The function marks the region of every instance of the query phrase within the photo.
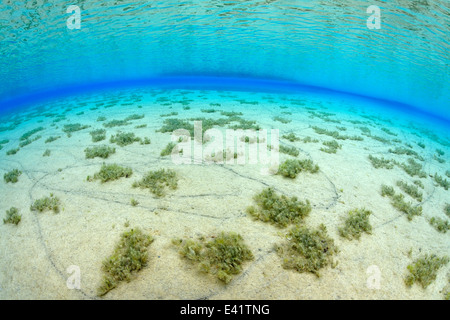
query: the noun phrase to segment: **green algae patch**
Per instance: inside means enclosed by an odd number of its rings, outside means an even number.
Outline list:
[[[382,185],[381,192],[382,197],[387,196],[391,197],[395,195],[395,191],[393,187],[385,185]]]
[[[43,136],[39,135],[37,136],[36,136],[32,139],[28,139],[24,140],[19,143],[19,147],[22,148],[42,138],[42,137]]]
[[[178,112],[170,112],[172,113],[162,114],[161,113],[160,117],[166,117],[177,116],[178,114]]]
[[[407,183],[403,181],[397,181],[397,186],[404,192],[409,195],[413,198],[420,202],[422,201],[423,197],[423,193],[419,191],[418,187],[415,185],[410,185]]]
[[[139,203],[136,199],[132,198],[130,201],[130,204],[134,207],[138,206],[139,204]]]
[[[92,138],[92,142],[97,142],[102,141],[106,139],[106,130],[104,129],[98,129],[90,132],[90,134]]]
[[[85,149],[85,155],[86,159],[93,159],[97,157],[105,159],[116,152],[116,149],[108,146],[95,146],[93,147],[89,147]]]
[[[134,143],[135,142],[140,142],[142,141],[141,138],[135,136],[135,134],[131,132],[127,133],[122,132],[118,132],[117,134],[112,136],[110,140],[111,143],[115,143],[120,146],[123,147]]]
[[[417,176],[420,178],[424,178],[427,176],[425,172],[423,170],[422,171],[423,167],[422,165],[411,158],[407,159],[407,163],[402,163],[398,165],[406,172],[406,173],[412,177]]]
[[[323,142],[323,146],[324,144],[325,148],[320,148],[321,151],[328,153],[333,154],[337,153],[337,150],[342,148],[342,144],[341,146],[336,140],[329,140],[331,141],[327,141]]]
[[[446,190],[450,187],[450,185],[449,181],[436,173],[433,178],[438,185]]]
[[[4,175],[4,179],[5,183],[17,183],[19,177],[22,173],[20,170],[16,169],[13,170],[5,174]]]
[[[203,237],[197,240],[189,239],[185,240],[177,239],[172,242],[180,247],[179,253],[183,257],[194,262],[198,263],[199,270],[203,272],[213,274],[220,280],[227,284],[232,280],[234,276],[242,272],[242,265],[247,261],[255,259],[252,253],[245,243],[241,235],[232,232],[226,233],[222,232],[219,236],[215,237],[208,241]]]
[[[112,120],[110,121],[102,124],[106,128],[111,128],[121,126],[129,125],[130,123],[128,121],[124,120]]]
[[[173,150],[177,145],[176,143],[172,142],[171,142],[161,151],[160,155],[162,156],[166,156],[171,155]]]
[[[289,224],[293,224],[301,222],[311,211],[311,206],[309,201],[307,199],[305,202],[299,201],[297,197],[288,197],[276,194],[273,188],[267,188],[253,198],[257,206],[251,206],[246,209],[246,212],[255,219],[271,223],[279,227],[285,227]]]
[[[445,256],[441,258],[434,254],[430,255],[426,254],[421,257],[417,259],[411,264],[406,267],[409,272],[405,279],[405,284],[410,287],[416,282],[422,286],[422,288],[426,288],[436,279],[438,270],[449,262],[449,258]]]
[[[9,155],[14,155],[21,150],[19,149],[21,148],[13,148],[15,149],[11,149],[6,152],[6,155],[11,156]]]
[[[382,168],[389,169],[393,169],[395,164],[396,164],[395,161],[383,158],[384,157],[379,158],[369,155],[369,157],[368,157],[373,167],[377,169]]]
[[[146,174],[142,180],[133,183],[133,188],[149,189],[150,191],[158,197],[163,197],[166,193],[166,189],[175,190],[178,186],[178,178],[177,174],[174,170],[168,169],[159,169],[161,170],[151,171]]]
[[[61,136],[51,136],[45,140],[46,145],[48,143],[49,143],[53,142],[61,138]]]
[[[362,233],[366,233],[371,234],[372,228],[370,224],[369,217],[372,213],[371,211],[364,209],[355,209],[350,211],[349,211],[346,218],[343,226],[338,229],[340,236],[341,236],[349,240],[356,239],[360,239]]]
[[[50,194],[50,197],[44,197],[40,199],[36,200],[30,208],[31,211],[36,211],[41,212],[48,211],[52,211],[55,213],[59,213],[60,209],[61,202],[59,198],[54,196],[53,194]]]
[[[401,147],[397,147],[394,149],[389,149],[389,152],[398,155],[406,155],[415,157],[417,160],[422,161],[424,160],[417,152],[409,148]]]
[[[143,114],[133,114],[129,116],[128,116],[123,120],[127,121],[131,121],[143,119],[146,116]]]
[[[444,208],[444,212],[450,219],[450,204],[446,204]]]
[[[313,163],[313,161],[308,159],[307,160],[289,159],[288,159],[278,167],[278,174],[280,174],[285,177],[292,178],[290,179],[295,179],[296,177],[299,173],[304,171],[312,173],[317,173],[319,170],[319,166]]]
[[[291,122],[292,120],[284,118],[279,116],[276,116],[272,119],[275,121],[280,122],[284,124],[287,124]]]
[[[422,215],[423,210],[421,206],[413,206],[411,202],[407,202],[403,199],[406,197],[402,194],[396,194],[394,189],[390,186],[382,185],[381,192],[382,197],[387,196],[391,199],[391,205],[396,209],[401,212],[405,213],[407,215],[407,219],[410,221],[415,217],[413,216],[418,216]]]
[[[315,230],[311,230],[304,226],[294,226],[286,235],[287,241],[283,244],[276,247],[277,253],[282,259],[282,266],[286,269],[293,269],[300,273],[307,272],[314,273],[317,277],[321,277],[319,271],[329,265],[334,266],[333,257],[338,251],[338,250],[334,243],[334,240],[327,235],[326,227],[322,224]]]
[[[140,144],[143,145],[147,145],[151,144],[151,142],[150,138],[146,137],[144,139],[140,139]]]
[[[20,137],[20,141],[24,141],[29,140],[30,137],[38,132],[43,131],[44,129],[44,127],[38,127],[36,128],[31,130],[25,133]]]
[[[189,122],[189,121],[176,118],[170,118],[164,120],[163,125],[157,132],[165,133],[169,132],[171,133],[176,130],[180,129],[184,129],[188,131],[193,138],[194,134],[194,125]]]
[[[80,131],[86,129],[90,127],[89,125],[83,125],[79,123],[75,123],[77,124],[68,124],[64,125],[62,131],[66,133],[68,137],[72,137],[71,136],[72,133]]]
[[[299,141],[302,139],[298,137],[293,133],[288,133],[290,134],[283,135],[282,138],[288,140],[288,141],[293,142]]]
[[[135,277],[137,272],[138,272],[147,266],[149,256],[148,253],[148,249],[154,240],[152,236],[144,233],[139,229],[132,229],[122,234],[119,242],[116,246],[112,255],[103,262],[102,270],[104,274],[102,283],[97,292],[98,296],[103,296],[110,291],[118,286],[120,282],[125,281],[129,282]]]
[[[287,154],[291,156],[296,157],[299,155],[299,152],[297,148],[293,147],[289,147],[282,145],[280,145],[279,150],[280,153]]]
[[[361,141],[365,140],[361,137],[359,136],[354,136],[342,135],[337,131],[332,131],[322,128],[315,126],[313,126],[312,129],[318,134],[322,135],[326,135],[338,140],[346,140]]]
[[[430,225],[434,227],[438,232],[442,233],[446,233],[450,228],[450,224],[447,220],[437,217],[432,217],[429,221]]]
[[[228,125],[228,129],[239,130],[237,129],[246,130],[258,130],[262,128],[253,121],[244,119],[238,116],[230,116],[226,118],[213,119],[207,118],[193,118],[186,120],[175,118],[169,118],[164,120],[163,125],[157,132],[165,133],[172,132],[176,130],[183,129],[188,131],[191,137],[194,137],[194,133],[195,129],[193,124],[191,124],[191,121],[197,121],[201,123],[202,138],[206,131],[214,127],[223,127]]]
[[[13,207],[6,211],[6,217],[7,218],[3,219],[4,224],[11,224],[18,225],[18,224],[21,220],[21,215],[18,214],[19,210],[17,208]]]
[[[103,183],[110,181],[118,180],[119,179],[124,177],[127,178],[131,177],[133,173],[132,168],[122,167],[116,164],[111,164],[109,165],[103,164],[100,171],[99,172],[95,174],[93,178],[88,177],[88,181],[96,180],[100,180]]]

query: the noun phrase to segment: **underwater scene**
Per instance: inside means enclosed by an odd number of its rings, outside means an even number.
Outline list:
[[[109,1],[87,3],[83,1],[69,10],[65,1],[2,1],[0,11],[1,30],[0,43],[0,175],[0,299],[92,300],[350,300],[376,299],[399,300],[450,300],[450,155],[449,3],[444,1],[377,1],[373,20],[366,1]],[[379,40],[386,51],[380,59],[371,49]],[[370,41],[370,45],[357,52],[351,48],[361,41]],[[402,49],[410,31],[413,35],[408,53]],[[344,15],[341,22],[328,19],[333,13]],[[302,17],[309,28],[303,30],[295,15]],[[339,26],[348,31],[330,38]],[[376,26],[379,6],[383,25]],[[394,37],[388,32],[400,28]],[[380,40],[370,32],[380,32]],[[353,21],[363,24],[352,28]]]

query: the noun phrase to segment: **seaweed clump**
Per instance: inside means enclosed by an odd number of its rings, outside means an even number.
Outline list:
[[[389,149],[388,151],[391,153],[398,155],[405,155],[412,156],[421,161],[425,160],[415,151],[411,149],[403,147],[397,147],[394,149]]]
[[[327,148],[320,148],[321,151],[328,153],[333,154],[337,153],[337,150],[342,148],[342,144],[341,146],[336,140],[330,140],[332,141],[327,141],[323,142],[323,145]]]
[[[71,137],[71,134],[74,132],[80,131],[90,127],[89,125],[82,125],[79,123],[75,123],[77,124],[68,124],[64,125],[62,131],[66,133],[68,137]]]
[[[446,190],[450,187],[450,184],[448,180],[443,178],[444,177],[440,176],[436,173],[434,176],[434,179],[437,184]]]
[[[284,135],[283,134],[282,138],[286,139],[291,142],[294,142],[302,140],[293,133],[288,133],[290,134]]]
[[[295,226],[286,234],[287,242],[281,245],[277,246],[277,252],[283,260],[282,268],[289,269],[293,269],[299,272],[310,272],[320,277],[319,270],[329,265],[336,266],[332,258],[338,251],[333,239],[329,238],[327,234],[326,228],[322,223],[317,230],[311,230],[304,226]]]
[[[28,139],[24,140],[19,143],[19,147],[22,148],[42,138],[42,137],[43,136],[39,135],[37,136],[36,136],[32,139]]]
[[[161,114],[160,117],[169,117],[178,115],[178,112],[170,112],[172,113],[165,114]]]
[[[53,142],[61,138],[60,136],[51,136],[45,140],[46,145],[48,143],[49,143]]]
[[[59,207],[61,203],[59,198],[54,196],[53,194],[50,194],[50,197],[46,197],[36,200],[30,208],[31,211],[36,211],[41,212],[48,211],[52,210],[55,213],[59,213],[60,209],[60,207]]]
[[[104,123],[103,124],[104,127],[109,128],[113,128],[113,127],[129,125],[129,122],[126,120],[111,120],[111,121]]]
[[[422,191],[421,193],[416,185],[408,185],[406,182],[402,181],[397,181],[397,186],[403,191],[407,194],[414,198],[421,203],[423,196]]]
[[[133,188],[146,188],[150,190],[154,194],[159,197],[165,196],[165,191],[166,187],[173,190],[178,187],[178,179],[177,175],[175,171],[170,169],[159,169],[161,170],[151,171],[146,174],[142,180],[133,183]]]
[[[19,149],[21,148],[13,148],[15,149],[11,149],[6,152],[6,155],[14,155],[21,150]]]
[[[104,129],[98,129],[90,132],[91,137],[93,142],[98,142],[106,139],[106,130]]]
[[[395,161],[387,159],[382,158],[384,157],[378,158],[377,158],[371,155],[368,156],[370,157],[368,157],[372,164],[374,168],[379,169],[379,168],[392,169],[394,168]]]
[[[288,177],[292,179],[296,178],[296,177],[300,172],[305,171],[312,173],[317,173],[319,170],[319,166],[313,163],[313,161],[308,159],[307,160],[289,159],[283,163],[279,166],[278,170],[278,174],[280,174],[284,176],[284,177]]]
[[[282,122],[280,123],[287,124],[289,123],[293,120],[282,118],[284,117],[276,116],[272,119],[275,121]]]
[[[103,183],[110,181],[118,180],[119,179],[123,177],[128,178],[132,175],[133,172],[131,168],[123,167],[120,166],[116,164],[111,164],[109,165],[103,164],[100,171],[94,175],[93,179],[92,180],[89,176],[87,181],[95,180],[99,180]]]
[[[139,229],[131,229],[131,230],[123,233],[119,242],[116,246],[113,254],[103,262],[102,269],[104,273],[103,283],[98,289],[98,295],[102,296],[118,286],[120,281],[125,281],[129,282],[135,274],[147,265],[148,261],[148,248],[154,240],[152,236],[145,234]]]
[[[359,239],[362,233],[365,232],[371,235],[372,227],[369,221],[369,217],[372,213],[371,211],[364,209],[356,209],[348,212],[348,215],[344,223],[344,226],[338,229],[339,233],[341,236],[350,240],[355,239]]]
[[[253,260],[254,257],[251,251],[244,242],[242,236],[232,232],[226,233],[222,232],[219,236],[213,238],[212,240],[208,241],[203,237],[196,241],[191,239],[185,240],[178,239],[173,241],[176,244],[180,245],[180,255],[199,264],[199,269],[204,272],[216,275],[218,279],[227,284],[232,280],[233,276],[239,274],[242,270],[242,264],[247,261]]]
[[[13,170],[5,174],[4,175],[4,181],[7,183],[17,183],[19,177],[22,173],[20,170],[16,169]]]
[[[293,147],[289,147],[282,145],[279,147],[279,151],[282,153],[290,155],[294,157],[297,157],[299,154],[299,152],[297,148]]]
[[[312,128],[317,134],[326,135],[338,140],[349,140],[360,141],[364,140],[362,137],[358,136],[352,136],[342,135],[337,131],[330,131],[326,129],[315,126],[312,127]]]
[[[438,232],[445,233],[450,229],[450,225],[448,221],[444,219],[437,217],[432,217],[429,221],[430,225],[434,227]]]
[[[133,114],[129,116],[128,116],[123,120],[127,121],[130,121],[143,119],[146,116],[143,114]]]
[[[444,208],[444,212],[450,219],[450,204],[446,204]]]
[[[400,166],[408,175],[412,176],[412,177],[417,175],[417,176],[421,178],[425,178],[427,176],[425,172],[423,170],[422,172],[423,167],[421,164],[415,161],[411,158],[408,158],[407,163],[408,161],[408,164],[404,163],[400,164]]]
[[[436,279],[438,270],[449,262],[449,258],[445,256],[441,258],[434,254],[430,255],[426,254],[425,255],[417,259],[411,264],[407,266],[407,268],[410,274],[405,278],[405,284],[408,286],[412,286],[417,281],[424,289],[427,287]]]
[[[163,125],[157,132],[165,133],[170,132],[172,132],[179,129],[184,129],[188,131],[189,131],[190,135],[194,137],[194,126],[188,121],[175,118],[169,118],[164,120],[164,124]]]
[[[118,132],[117,134],[112,136],[110,140],[111,143],[115,143],[120,146],[123,147],[127,145],[133,144],[135,142],[140,142],[142,141],[141,138],[135,136],[135,134],[130,132],[131,133]]]
[[[173,150],[177,145],[176,143],[172,142],[171,142],[162,150],[160,155],[162,156],[166,156],[171,155]]]
[[[4,140],[0,140],[0,150],[3,149],[3,145],[9,143],[9,140],[7,139],[2,139]]]
[[[20,137],[20,141],[24,141],[29,140],[30,137],[38,132],[42,131],[45,129],[42,127],[38,127],[36,128],[31,130],[25,133]]]
[[[383,184],[381,193],[383,197],[387,196],[391,199],[391,203],[393,207],[402,212],[406,214],[409,221],[411,221],[414,216],[418,216],[422,215],[422,210],[423,210],[421,206],[413,206],[411,202],[405,202],[404,199],[405,196],[402,194],[396,194],[393,188]]]
[[[289,224],[300,223],[311,211],[311,206],[308,200],[305,202],[299,201],[297,197],[291,197],[291,198],[281,195],[276,194],[273,188],[267,188],[253,198],[257,206],[258,207],[251,206],[246,209],[247,213],[256,219],[266,222],[270,222],[280,227],[285,227]]]
[[[116,152],[116,149],[108,146],[93,146],[95,147],[87,148],[85,149],[85,153],[86,159],[93,159],[97,157],[105,159]]]
[[[8,223],[17,225],[21,220],[21,215],[18,214],[19,210],[17,208],[13,207],[6,211],[6,219],[3,219],[4,224]]]

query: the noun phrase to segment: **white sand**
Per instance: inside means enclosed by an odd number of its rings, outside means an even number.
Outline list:
[[[450,201],[449,192],[435,185],[432,178],[422,179],[424,186],[423,215],[408,221],[406,216],[392,207],[388,198],[380,196],[381,184],[395,185],[396,180],[414,181],[398,166],[391,170],[373,168],[367,157],[371,154],[405,161],[406,157],[387,153],[390,147],[366,137],[361,141],[338,141],[344,146],[335,155],[321,152],[322,143],[282,142],[300,149],[300,159],[310,158],[321,167],[318,174],[302,173],[294,180],[260,174],[259,167],[251,165],[174,165],[169,157],[161,158],[159,153],[171,139],[169,134],[155,133],[163,121],[159,114],[177,111],[180,118],[198,116],[213,118],[220,115],[201,113],[199,108],[242,111],[246,119],[255,119],[265,129],[278,128],[281,135],[292,131],[301,137],[310,136],[326,142],[330,137],[316,134],[309,126],[315,125],[335,130],[336,126],[346,126],[345,135],[360,135],[359,125],[326,123],[318,118],[311,119],[306,111],[284,100],[262,105],[243,105],[231,99],[219,106],[210,107],[209,103],[218,101],[217,95],[196,92],[188,97],[197,100],[190,103],[191,110],[183,110],[179,103],[169,109],[145,100],[136,104],[144,108],[129,107],[89,110],[95,103],[70,111],[66,120],[56,124],[60,128],[50,127],[53,118],[34,118],[12,131],[0,133],[0,140],[7,138],[11,140],[1,151],[1,175],[17,167],[23,172],[16,184],[0,182],[2,219],[6,210],[13,206],[19,208],[22,219],[18,226],[0,223],[0,299],[96,299],[96,291],[102,281],[101,262],[111,254],[127,223],[153,235],[155,239],[149,250],[149,264],[130,283],[122,283],[102,299],[422,299],[442,299],[450,264],[440,269],[437,280],[424,290],[416,284],[409,288],[404,284],[408,264],[413,260],[407,253],[412,247],[413,259],[423,252],[449,256],[450,243],[448,234],[438,233],[427,221],[434,216],[445,218],[442,207]],[[273,246],[282,242],[285,229],[251,219],[244,211],[252,203],[252,196],[271,185],[280,193],[312,201],[313,210],[304,223],[314,228],[323,223],[340,251],[335,258],[339,263],[336,268],[328,267],[320,271],[322,277],[281,268],[281,260]],[[212,276],[200,273],[195,265],[181,258],[171,243],[172,239],[216,234],[222,231],[239,232],[254,254],[255,260],[245,264],[242,272],[227,286]],[[151,137],[151,145],[132,144],[123,148],[116,146],[117,152],[104,162],[129,166],[135,171],[131,178],[105,183],[86,181],[86,177],[98,171],[103,159],[85,160],[83,149],[92,144],[89,130],[103,127],[96,120],[100,114],[110,119],[122,119],[133,113],[146,115],[144,119],[135,121],[129,126],[107,129],[107,139],[118,130],[135,132],[138,137]],[[178,188],[159,200],[147,190],[131,188],[133,181],[141,178],[147,171],[170,167],[178,172],[180,179]],[[425,155],[424,170],[432,175],[436,172],[445,177],[445,169],[448,165],[450,150],[423,137],[418,137],[394,128],[401,140],[424,141],[428,147],[422,150],[415,143],[413,149]],[[337,229],[348,210],[364,207],[371,210],[372,235],[364,234],[360,240],[349,241],[340,237]],[[51,193],[61,198],[62,208],[60,214],[31,212],[29,208],[33,201]],[[46,127],[43,138],[21,149],[16,155],[6,157],[5,152],[18,145],[20,134],[41,125]],[[77,265],[81,272],[81,290],[68,289],[66,282],[71,275],[66,268]],[[76,133],[69,139],[61,132],[62,124],[69,123],[89,124],[93,127]],[[381,271],[379,289],[368,288],[371,275],[366,272],[373,265]],[[440,164],[432,159],[435,148],[444,150],[447,164]],[[288,125],[272,121],[274,114],[291,119]],[[382,137],[393,138],[378,130],[372,120],[370,129]],[[48,144],[43,143],[51,135],[61,135],[61,139]],[[46,148],[51,150],[51,157],[41,157]],[[371,121],[356,115],[343,118]],[[149,126],[143,129],[134,129],[135,125],[145,123]],[[243,97],[250,101],[259,95],[249,94]],[[140,204],[134,208],[130,203],[132,197]],[[281,111],[293,111],[293,115],[282,115]],[[279,105],[287,105],[289,109],[280,109]],[[418,203],[407,195],[406,200]],[[82,110],[85,114],[76,116]],[[105,141],[96,144],[110,144]]]

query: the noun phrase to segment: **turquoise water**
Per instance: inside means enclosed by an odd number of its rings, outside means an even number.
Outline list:
[[[1,1],[0,15],[0,174],[4,176],[0,184],[0,299],[149,299],[153,300],[316,299],[448,299],[450,284],[450,244],[448,236],[450,212],[449,57],[449,1],[377,1],[381,14],[380,29],[368,29],[367,1],[122,1],[80,2],[81,29],[68,29],[67,2],[25,1]],[[422,259],[431,259],[436,267],[428,281],[410,276]],[[346,218],[369,212],[368,221],[352,222],[356,235],[345,229]],[[230,254],[223,260],[207,260],[219,252]],[[209,253],[219,241],[223,247]]]
[[[145,79],[177,74],[226,76],[285,80],[404,103],[423,110],[449,118],[449,63],[448,59],[449,27],[449,1],[380,1],[376,3],[381,11],[381,29],[367,29],[369,3],[365,1],[167,1],[117,1],[83,2],[78,5],[81,11],[81,29],[69,30],[66,25],[71,14],[66,12],[68,5],[65,1],[2,1],[0,9],[1,32],[0,61],[0,101],[13,99],[39,92],[114,81]]]

